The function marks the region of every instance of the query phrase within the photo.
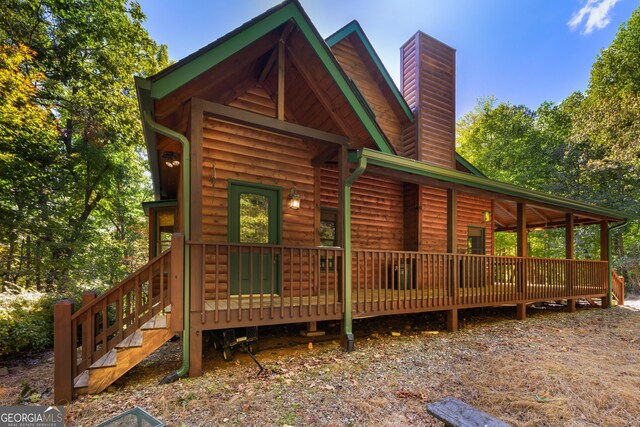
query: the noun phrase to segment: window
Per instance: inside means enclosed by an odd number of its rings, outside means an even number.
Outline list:
[[[320,236],[320,246],[338,246],[336,230],[337,218],[337,210],[335,209],[321,207]]]
[[[239,201],[240,205],[239,215],[240,231],[240,243],[269,244],[269,200],[267,196],[259,194],[247,193],[242,193]]]
[[[484,255],[486,252],[486,230],[484,227],[474,226],[468,226],[468,231],[467,248],[469,254],[480,254]]]
[[[156,219],[157,229],[156,233],[157,243],[157,252],[153,254],[155,256],[163,252],[171,246],[171,239],[174,231],[175,213],[173,209],[169,210],[158,210],[156,213]]]

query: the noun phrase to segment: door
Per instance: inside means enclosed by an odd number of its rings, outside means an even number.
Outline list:
[[[247,183],[229,181],[229,242],[256,245],[281,245],[281,189],[277,187]],[[255,293],[279,293],[278,285],[280,281],[279,258],[277,249],[271,248],[252,247],[231,248],[230,270],[230,290],[232,295]]]

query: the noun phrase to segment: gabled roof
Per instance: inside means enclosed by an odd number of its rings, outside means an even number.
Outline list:
[[[357,20],[353,20],[330,36],[326,40],[327,44],[332,47],[348,36],[353,35],[357,36],[365,48],[383,79],[387,84],[393,95],[409,120],[413,121],[414,117],[412,112],[406,101],[393,81],[386,68],[377,54]]]
[[[329,48],[313,25],[297,0],[288,0],[279,5],[254,18],[235,30],[151,77],[144,83],[138,78],[137,83],[138,95],[143,98],[140,102],[142,108],[150,106],[152,100],[164,98],[174,91],[273,30],[289,21],[294,21],[317,56],[332,78],[380,151],[388,153],[394,152],[386,137],[375,120]]]
[[[327,43],[331,48],[347,37],[353,35],[357,37],[363,45],[373,63],[376,65],[377,71],[388,86],[396,101],[410,121],[414,121],[414,116],[409,106],[395,83],[357,20],[354,20],[349,23],[325,39]],[[485,175],[460,155],[456,151],[456,161],[466,168],[475,176],[486,177]]]

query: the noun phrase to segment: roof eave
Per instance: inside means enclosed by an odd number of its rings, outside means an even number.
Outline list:
[[[161,195],[159,169],[157,150],[157,140],[156,133],[148,127],[143,117],[143,111],[150,111],[153,117],[154,109],[154,104],[151,95],[151,80],[136,76],[134,78],[140,115],[147,152],[153,187],[155,199],[160,201]]]
[[[485,177],[477,176],[398,156],[391,155],[364,148],[359,150],[350,152],[349,160],[353,162],[359,161],[361,157],[365,157],[368,164],[427,177],[443,181],[506,195],[552,206],[566,209],[580,213],[594,215],[616,221],[633,220],[633,216],[623,212],[619,212],[612,209],[595,206],[586,203],[552,195],[506,183],[492,180]]]

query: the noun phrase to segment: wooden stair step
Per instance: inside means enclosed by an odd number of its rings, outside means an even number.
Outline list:
[[[126,338],[116,346],[117,349],[121,349],[133,347],[141,347],[142,343],[143,335],[141,330],[138,330]]]
[[[115,348],[104,355],[90,366],[91,369],[104,368],[109,367],[116,366],[117,353]]]
[[[83,372],[74,379],[74,388],[84,388],[88,387],[89,379],[89,372],[90,371],[86,370]]]
[[[144,324],[141,328],[142,330],[163,329],[167,327],[167,321],[166,316],[161,315],[157,315]]]

